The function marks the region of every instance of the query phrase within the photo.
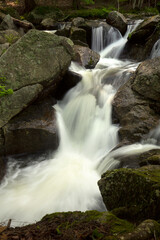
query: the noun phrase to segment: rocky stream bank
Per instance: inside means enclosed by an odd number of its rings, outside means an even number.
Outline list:
[[[0,25],[0,47],[1,51],[0,64],[0,85],[4,84],[6,89],[12,88],[13,94],[0,97],[0,176],[2,180],[6,172],[7,157],[13,155],[17,156],[22,155],[34,154],[57,149],[59,143],[54,106],[57,101],[62,98],[67,91],[81,80],[80,76],[67,71],[72,60],[76,61],[84,67],[93,68],[99,60],[99,54],[91,50],[91,37],[92,28],[100,25],[108,31],[112,25],[117,28],[123,35],[127,27],[127,19],[115,12],[107,16],[107,22],[91,21],[78,18],[66,24],[65,28],[57,30],[56,34],[37,30],[29,22],[25,27],[16,25],[16,21],[9,16],[4,16]],[[122,168],[105,172],[98,183],[104,203],[109,212],[88,211],[84,212],[55,213],[47,215],[37,223],[19,228],[5,227],[0,227],[0,240],[32,240],[73,239],[136,240],[145,240],[160,239],[160,151],[157,145],[157,149],[124,159],[120,161],[137,161],[138,169]],[[156,15],[142,22],[134,32],[130,35],[124,51],[121,57],[129,58],[139,61],[143,61],[125,84],[120,87],[113,100],[113,118],[115,123],[119,123],[121,127],[119,131],[120,146],[137,142],[141,140],[145,141],[150,131],[158,127],[160,116],[160,58],[148,59],[154,44],[159,38],[160,15]],[[54,30],[55,25],[46,28]],[[112,18],[115,20],[113,24]]]

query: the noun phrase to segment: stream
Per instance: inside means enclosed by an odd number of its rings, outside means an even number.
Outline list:
[[[158,146],[147,143],[139,143],[117,149],[112,151],[118,143],[118,134],[119,126],[112,123],[112,101],[118,88],[128,80],[130,76],[136,69],[139,64],[128,60],[118,60],[127,41],[128,36],[140,22],[140,20],[133,25],[129,25],[126,33],[124,37],[114,28],[110,28],[110,36],[107,45],[104,49],[102,28],[93,30],[93,35],[92,48],[100,53],[101,59],[93,70],[87,70],[80,66],[76,63],[72,62],[70,70],[81,75],[82,79],[80,83],[70,90],[58,104],[54,106],[57,114],[57,124],[59,131],[60,145],[56,152],[53,153],[51,158],[44,161],[37,161],[24,168],[20,168],[19,164],[12,160],[9,164],[8,171],[0,187],[0,207],[1,205],[0,218],[1,222],[11,219],[15,220],[15,226],[22,222],[32,223],[39,220],[48,213],[67,211],[83,211],[95,209],[101,211],[106,210],[101,197],[97,182],[100,178],[102,173],[107,170],[117,168],[119,163],[115,156],[131,155],[136,153],[145,152]]]

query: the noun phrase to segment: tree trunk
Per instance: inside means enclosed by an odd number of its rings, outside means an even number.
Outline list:
[[[24,3],[25,4],[24,8],[24,12],[29,12],[35,8],[36,4],[34,0],[25,0]]]
[[[80,9],[81,5],[80,4],[80,0],[73,0],[73,8],[76,9]]]

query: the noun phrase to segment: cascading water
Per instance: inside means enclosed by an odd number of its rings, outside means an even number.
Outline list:
[[[130,154],[138,148],[133,145],[110,152],[118,143],[117,131],[118,133],[118,126],[112,124],[111,113],[111,103],[117,88],[124,83],[121,79],[120,83],[117,82],[125,73],[125,80],[129,78],[130,72],[135,70],[138,64],[127,61],[121,61],[117,59],[109,58],[101,58],[99,62],[94,70],[86,70],[74,63],[71,64],[70,70],[82,75],[82,81],[75,87],[68,92],[62,101],[55,106],[57,113],[57,122],[59,130],[60,146],[50,159],[40,162],[38,162],[24,168],[21,168],[12,160],[9,165],[8,172],[3,181],[0,188],[0,204],[1,208],[0,215],[0,222],[10,218],[16,220],[33,222],[38,220],[46,214],[59,211],[71,211],[78,210],[83,211],[91,209],[105,210],[97,184],[103,171],[114,168],[120,162],[114,158],[118,155]],[[153,145],[145,145],[139,144],[139,152],[145,151],[157,147]],[[107,47],[111,48],[112,44]]]
[[[142,21],[143,20],[138,20],[133,24],[128,25],[127,30],[123,38],[122,36],[118,41],[114,42],[113,43],[108,46],[110,47],[105,48],[100,54],[102,58],[119,58],[119,57],[121,54],[124,48],[127,41],[127,39],[130,33],[133,32]]]
[[[150,58],[154,59],[152,58],[159,57],[160,55],[160,39],[158,40],[157,41],[154,45],[151,52],[150,57]]]
[[[110,27],[109,31],[107,30],[105,26],[100,26],[96,28],[92,28],[92,47],[91,47],[93,51],[99,52],[103,50],[104,48],[112,43],[113,43],[122,38],[122,36],[120,32],[116,28]]]
[[[92,29],[92,48],[91,46],[92,50],[93,50],[97,52],[101,51],[104,47],[103,40],[104,39],[103,36],[103,26],[99,26],[101,27],[93,28]]]

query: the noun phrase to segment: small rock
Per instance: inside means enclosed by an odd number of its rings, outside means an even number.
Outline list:
[[[74,46],[75,56],[73,60],[77,62],[82,66],[86,68],[90,68],[88,69],[94,68],[98,61],[99,61],[100,57],[101,56],[97,53],[91,50],[90,48],[77,45]]]
[[[50,30],[54,29],[55,23],[55,21],[51,18],[47,18],[43,20],[42,19],[41,25],[43,29]]]

